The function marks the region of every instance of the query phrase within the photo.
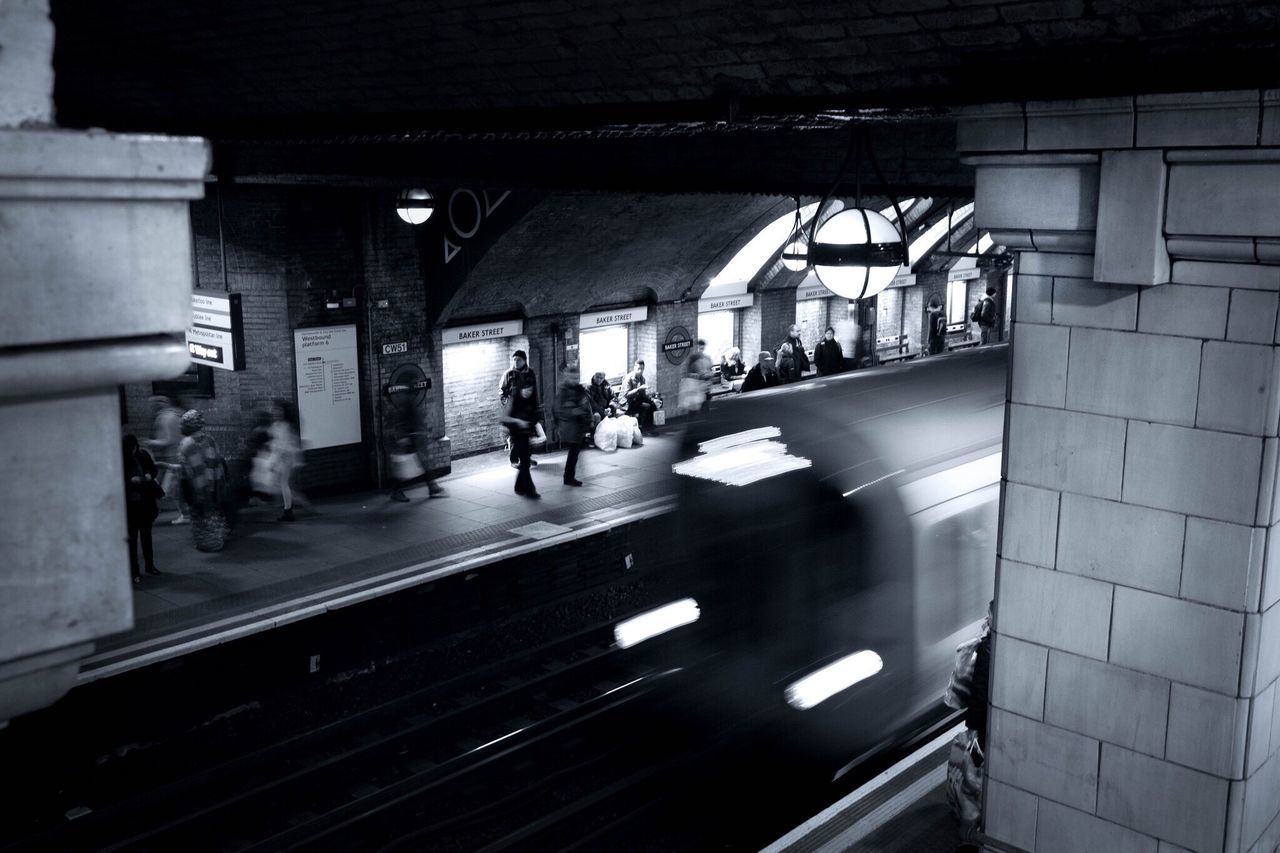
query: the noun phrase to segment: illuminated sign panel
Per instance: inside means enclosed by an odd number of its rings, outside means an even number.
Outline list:
[[[648,318],[648,306],[636,306],[635,307],[585,313],[581,315],[579,328],[583,330],[644,321]]]
[[[197,290],[192,292],[192,321],[186,332],[187,349],[193,362],[232,371],[243,370],[245,366],[244,354],[243,324],[240,294]]]
[[[748,293],[735,295],[700,299],[698,305],[699,313],[705,313],[749,307],[753,304],[753,294]]]
[[[523,334],[523,320],[518,319],[482,324],[477,324],[447,328],[442,331],[442,344],[462,343],[482,340],[504,338]]]

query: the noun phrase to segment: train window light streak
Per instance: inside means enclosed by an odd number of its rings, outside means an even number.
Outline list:
[[[863,650],[840,659],[798,680],[786,689],[785,696],[789,705],[799,710],[810,709],[836,694],[880,672],[883,666],[882,659],[875,651]]]
[[[777,427],[763,427],[726,436],[700,443],[699,448],[702,455],[674,464],[672,468],[674,474],[701,478],[728,485],[743,486],[790,472],[811,467],[811,460],[789,454],[786,444],[771,439],[781,436]]]
[[[691,598],[685,598],[620,622],[614,628],[615,642],[619,648],[625,649],[679,627],[695,623],[700,617],[700,610],[696,601]]]
[[[843,497],[847,497],[861,490],[897,475],[904,473],[906,469],[899,469],[895,471],[872,480],[843,493]]]

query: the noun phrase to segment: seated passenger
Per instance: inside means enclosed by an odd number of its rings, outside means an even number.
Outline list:
[[[618,408],[615,399],[615,394],[608,382],[605,372],[595,372],[591,378],[590,383],[587,389],[591,405],[593,425],[606,417],[612,417],[617,414]]]
[[[767,351],[762,351],[759,355],[757,365],[747,372],[746,376],[739,393],[744,393],[764,388],[774,387],[780,384],[778,374],[774,367],[774,361],[772,355]]]
[[[748,371],[737,347],[731,347],[723,354],[721,362],[721,380],[730,385],[735,380],[743,378]]]
[[[623,396],[626,406],[626,414],[637,417],[643,435],[656,435],[653,414],[657,407],[650,397],[644,373],[645,362],[638,359],[624,384]]]

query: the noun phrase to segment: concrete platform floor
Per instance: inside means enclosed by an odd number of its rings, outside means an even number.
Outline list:
[[[134,589],[135,626],[133,630],[98,641],[96,654],[82,665],[82,682],[130,668],[132,659],[154,661],[176,645],[196,643],[212,630],[233,631],[250,616],[287,621],[292,610],[408,566],[447,573],[450,564],[482,552],[497,558],[509,546],[529,545],[567,530],[590,530],[592,522],[626,518],[634,511],[654,512],[671,489],[667,482],[680,440],[678,428],[669,427],[640,446],[606,453],[590,448],[581,454],[577,475],[586,485],[573,488],[562,483],[566,451],[537,454],[533,477],[543,499],[535,501],[513,494],[515,473],[502,451],[461,460],[450,475],[440,480],[446,495],[429,498],[425,485],[408,490],[410,503],[391,502],[386,491],[351,494],[295,505],[296,522],[279,522],[280,503],[244,508],[223,551],[209,554],[195,550],[190,525],[172,525],[175,510],[162,511],[154,527],[154,547],[159,576],[144,575]],[[523,528],[538,520],[555,527]]]

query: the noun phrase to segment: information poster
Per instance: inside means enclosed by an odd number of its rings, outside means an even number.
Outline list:
[[[358,443],[362,441],[356,327],[351,325],[294,329],[296,379],[301,441],[305,450]]]

